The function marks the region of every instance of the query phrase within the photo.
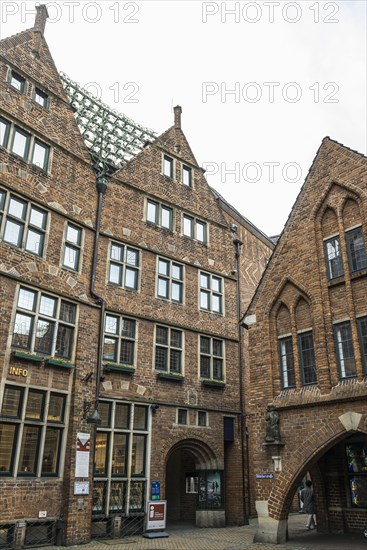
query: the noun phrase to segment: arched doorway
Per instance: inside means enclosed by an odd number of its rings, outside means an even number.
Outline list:
[[[206,527],[214,527],[225,526],[224,493],[223,479],[224,475],[222,462],[217,460],[211,448],[202,441],[193,439],[186,439],[175,444],[168,452],[166,462],[167,523],[183,523]]]

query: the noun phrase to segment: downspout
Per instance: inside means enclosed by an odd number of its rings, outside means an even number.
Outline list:
[[[95,285],[100,233],[101,214],[102,210],[103,198],[107,188],[107,178],[98,175],[96,187],[98,194],[98,198],[96,218],[95,237],[94,244],[92,268],[90,290],[90,292],[97,305],[100,305],[100,314],[99,325],[97,358],[96,385],[94,410],[87,420],[88,423],[97,424],[100,422],[100,415],[98,411],[98,406],[100,390],[100,386],[102,371],[103,349],[104,320],[106,305],[104,299],[95,292]]]
[[[245,455],[247,460],[247,439],[245,445],[245,439],[247,436],[247,431],[245,421],[245,400],[243,376],[243,364],[242,341],[242,334],[240,321],[241,319],[241,303],[240,270],[240,259],[241,247],[244,243],[235,236],[233,239],[233,243],[235,247],[235,253],[237,280],[237,303],[238,347],[239,365],[238,363],[239,377],[240,403],[240,422],[241,444],[241,464],[242,476],[243,498],[243,510],[244,524],[247,525],[249,524],[248,512],[249,508],[249,501],[248,490],[249,488],[247,470],[248,466],[248,459],[247,462],[247,466],[246,468]],[[246,486],[246,480],[247,482],[247,489]]]

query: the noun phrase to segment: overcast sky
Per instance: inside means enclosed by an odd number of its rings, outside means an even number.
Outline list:
[[[280,234],[323,137],[328,136],[366,155],[366,0],[314,1],[282,1],[202,2],[197,0],[145,1],[68,1],[46,1],[50,15],[45,36],[58,69],[96,94],[103,101],[141,124],[161,133],[173,124],[172,106],[179,104],[183,107],[182,126],[199,164],[206,168],[208,182],[244,215],[268,235]],[[33,26],[35,2],[1,0],[1,39]]]

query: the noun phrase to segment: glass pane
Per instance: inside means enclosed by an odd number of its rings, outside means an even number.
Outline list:
[[[33,318],[29,316],[17,313],[15,318],[13,338],[12,341],[12,345],[16,347],[26,348],[29,349],[31,344],[31,338],[33,323]]]
[[[56,356],[66,358],[70,358],[72,353],[72,348],[74,328],[59,324],[57,331],[56,345],[55,354]]]
[[[367,491],[366,476],[358,475],[360,476],[354,476],[349,478],[350,490],[351,497],[352,507],[363,508],[367,508]]]
[[[26,407],[25,418],[30,419],[42,420],[44,412],[44,393],[30,390],[28,394],[28,398]]]
[[[20,402],[22,394],[22,390],[18,388],[10,387],[5,387],[2,408],[0,413],[4,416],[19,417],[20,413]]]
[[[120,246],[116,244],[111,244],[110,253],[110,258],[113,260],[117,261],[122,262],[123,258],[123,255],[124,247]]]
[[[184,226],[183,227],[183,234],[186,236],[192,237],[193,235],[193,230],[192,232],[193,225],[193,221],[192,219],[187,217],[188,216],[184,216],[183,221]]]
[[[41,229],[45,229],[47,214],[47,213],[34,207],[31,207],[30,220],[30,224]]]
[[[130,265],[138,266],[139,264],[139,252],[136,250],[129,248],[127,248],[126,257],[126,263],[128,263]]]
[[[134,429],[141,430],[146,430],[147,426],[147,407],[136,405],[134,408]]]
[[[0,119],[0,146],[6,146],[7,138],[8,134],[9,124],[4,121]]]
[[[223,364],[222,359],[214,358],[213,359],[213,379],[218,380],[222,380],[223,378],[223,370],[222,368]]]
[[[220,279],[216,277],[212,277],[212,289],[214,292],[218,292],[221,293],[221,279]]]
[[[160,297],[167,298],[168,300],[169,294],[169,287],[168,280],[166,279],[158,278],[158,296]]]
[[[47,419],[48,421],[61,422],[63,421],[64,409],[65,397],[61,395],[51,394],[50,397],[48,412]]]
[[[210,354],[210,338],[201,336],[200,339],[200,351],[201,353]]]
[[[8,243],[14,246],[21,247],[22,243],[23,231],[24,228],[23,225],[12,221],[8,219],[6,223],[3,240]]]
[[[47,161],[48,157],[49,147],[40,143],[40,142],[35,141],[34,146],[32,162],[35,166],[37,166],[43,169],[47,167]]]
[[[206,289],[210,289],[210,276],[206,274],[202,273],[200,273],[200,285],[201,287]]]
[[[42,474],[57,474],[58,458],[61,439],[61,430],[53,428],[47,428],[45,438],[44,449],[42,461]]]
[[[212,298],[212,303],[213,311],[219,313],[223,312],[222,311],[222,297],[217,295],[213,295]]]
[[[183,277],[182,275],[183,271],[183,267],[180,265],[176,264],[172,264],[172,278],[175,279],[179,280],[181,281]]]
[[[218,357],[222,357],[222,342],[221,340],[213,339],[213,355],[214,355]]]
[[[154,223],[156,223],[157,217],[157,205],[154,203],[148,201],[147,206],[147,221]]]
[[[161,259],[159,259],[158,266],[158,273],[162,275],[169,276],[169,262]]]
[[[60,320],[70,323],[74,323],[75,321],[76,306],[75,305],[68,302],[63,301],[61,302],[60,315]]]
[[[126,404],[122,403],[116,403],[115,418],[115,427],[122,428],[128,428],[129,426],[129,421],[130,417],[129,414],[130,406]]]
[[[3,210],[4,208],[6,195],[5,191],[2,191],[0,188],[0,210]],[[1,128],[1,119],[0,121],[0,130]]]
[[[157,346],[156,348],[155,355],[155,369],[160,370],[167,371],[168,366],[167,363],[167,357],[168,349],[166,348],[161,348]]]
[[[126,268],[125,273],[125,286],[126,288],[137,289],[138,274],[138,270],[129,268]]]
[[[120,285],[122,284],[122,265],[111,263],[110,262],[109,277],[109,282]]]
[[[168,176],[169,177],[173,177],[173,161],[172,159],[168,157],[164,157],[164,175]]]
[[[182,336],[182,332],[177,330],[171,329],[171,346],[178,348],[181,348]]]
[[[363,358],[364,368],[365,372],[367,369],[367,317],[358,320],[359,329],[360,335],[360,342],[362,358]]]
[[[95,466],[94,473],[102,475],[107,473],[107,455],[109,434],[104,432],[97,432],[96,436],[95,451]]]
[[[76,245],[80,245],[81,239],[81,230],[75,226],[69,225],[68,224],[67,229],[66,240],[71,243]]]
[[[132,454],[131,461],[131,476],[138,475],[145,475],[145,447],[146,435],[134,435],[133,438]]]
[[[18,302],[18,307],[31,311],[35,311],[35,301],[36,293],[30,290],[25,289],[21,288],[19,293]]]
[[[45,107],[47,102],[47,94],[36,88],[35,93],[35,100],[40,106]]]
[[[38,449],[40,428],[32,426],[24,426],[23,430],[23,434],[19,458],[18,473],[29,473],[36,474],[36,461]]]
[[[341,377],[344,378],[354,376],[356,375],[356,364],[355,360],[351,329],[350,323],[346,322],[335,327],[336,333],[337,346],[339,363],[340,373]]]
[[[117,334],[118,332],[118,319],[119,318],[108,315],[106,315],[105,324],[105,332],[112,334]]]
[[[293,351],[292,338],[288,337],[280,340],[279,343],[280,361],[282,377],[283,386],[284,388],[291,387],[295,386],[295,377],[294,366]]]
[[[121,332],[122,336],[130,338],[134,338],[135,336],[135,329],[136,323],[134,320],[123,318],[122,321],[122,330]]]
[[[204,291],[200,291],[200,306],[202,309],[209,310],[210,308],[210,295],[209,293]]]
[[[172,294],[171,298],[173,301],[182,302],[182,284],[180,283],[172,282]]]
[[[336,237],[325,242],[326,250],[326,255],[328,264],[328,268],[329,278],[333,278],[341,276],[344,274],[344,270],[343,266],[342,255],[339,239],[339,237]]]
[[[114,513],[121,512],[125,512],[127,487],[127,481],[112,481],[111,484],[110,498],[109,505],[109,511]]]
[[[121,341],[120,362],[123,363],[130,365],[134,365],[134,342],[129,340],[123,340]]]
[[[12,148],[12,152],[18,155],[23,158],[25,158],[27,153],[28,144],[29,138],[30,136],[22,133],[18,130],[15,130]]]
[[[28,232],[25,246],[26,250],[37,255],[41,255],[43,250],[44,235],[43,234],[30,229],[29,228]]]
[[[128,434],[115,433],[112,453],[112,474],[126,475],[126,457],[128,445]]]
[[[161,223],[162,227],[166,228],[171,229],[172,223],[172,210],[168,208],[162,206],[162,212],[161,214],[162,218]]]
[[[168,328],[160,326],[157,326],[156,329],[156,342],[159,344],[163,344],[168,345]]]
[[[366,253],[362,229],[360,227],[352,231],[346,233],[346,237],[348,249],[350,267],[351,271],[359,270],[367,267],[367,257]]]
[[[25,79],[21,76],[14,72],[12,72],[11,78],[10,82],[11,86],[18,90],[22,92],[24,88]]]
[[[15,446],[15,441],[16,431],[17,427],[13,425],[0,424],[0,473],[10,473],[11,471],[12,454]]]
[[[10,200],[8,209],[8,213],[17,218],[21,220],[25,220],[26,208],[26,204],[25,202],[20,200],[13,197]]]
[[[206,224],[205,224],[201,222],[196,222],[196,239],[201,242],[205,242],[206,238]]]
[[[202,355],[200,357],[200,376],[204,378],[210,378],[210,357]]]
[[[191,168],[185,167],[184,165],[182,174],[183,176],[183,184],[189,186],[191,186]]]
[[[179,409],[178,412],[178,424],[181,424],[186,425],[187,423],[187,410],[183,409]]]
[[[170,352],[170,372],[179,373],[181,373],[181,351],[171,349]]]
[[[98,410],[99,410],[101,421],[100,425],[104,427],[109,427],[110,425],[111,404],[112,403],[104,402],[99,402]]]
[[[44,315],[55,318],[56,299],[53,298],[49,296],[43,295],[41,296],[39,312],[43,315]]]
[[[72,246],[66,245],[65,244],[64,256],[63,265],[74,270],[78,270],[79,258],[79,249],[71,247]]]
[[[47,354],[51,354],[53,336],[54,334],[54,328],[55,324],[51,322],[44,320],[39,319],[36,326],[36,334],[34,347],[35,351]]]
[[[117,362],[117,347],[118,343],[117,339],[109,338],[105,337],[104,340],[103,355],[103,359],[107,361]]]

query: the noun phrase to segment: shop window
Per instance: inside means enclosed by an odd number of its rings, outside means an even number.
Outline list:
[[[147,200],[147,205],[146,220],[147,222],[166,229],[172,230],[173,226],[173,209],[162,204],[151,200]]]
[[[367,317],[362,317],[357,319],[359,335],[360,346],[361,352],[364,371],[365,374],[367,374]]]
[[[103,359],[106,361],[129,365],[132,366],[135,364],[135,350],[136,328],[136,321],[125,317],[106,314],[105,321],[105,329],[103,355]]]
[[[293,387],[295,386],[295,374],[294,361],[293,350],[292,337],[288,336],[284,337],[278,339],[280,365],[282,384],[283,389]]]
[[[10,80],[10,85],[17,90],[22,93],[24,92],[25,86],[25,78],[20,75],[16,72],[12,70]]]
[[[220,381],[224,381],[224,343],[222,340],[205,336],[200,336],[200,374],[201,378],[210,379]]]
[[[346,240],[348,255],[349,267],[351,272],[357,271],[363,269],[367,267],[367,257],[363,233],[362,227],[358,227],[354,229],[346,232]]]
[[[174,302],[181,303],[183,302],[183,279],[184,265],[162,258],[158,258],[157,292],[158,297]]]
[[[336,236],[323,242],[324,244],[325,255],[327,266],[328,278],[331,279],[344,275],[344,271],[342,255],[340,244],[340,240],[339,236]]]
[[[367,508],[367,447],[366,443],[358,442],[346,444],[345,448],[347,460],[348,483],[350,492],[351,506],[354,508]]]
[[[316,368],[314,348],[313,335],[312,331],[309,331],[298,334],[298,345],[303,384],[307,385],[316,383]]]
[[[67,222],[66,231],[64,244],[63,257],[63,266],[73,270],[74,271],[79,271],[80,267],[81,250],[82,236],[82,229]]]
[[[339,370],[340,379],[348,378],[356,376],[356,365],[352,335],[351,325],[349,321],[348,321],[334,325],[334,335],[336,347],[337,358]]]
[[[12,342],[12,347],[26,349],[32,352],[68,359],[72,357],[76,314],[76,305],[47,294],[22,286],[19,291]]]
[[[191,238],[200,242],[201,243],[206,244],[208,239],[207,236],[207,224],[203,221],[191,216],[184,214],[183,217],[183,235]]]
[[[171,178],[173,178],[173,174],[174,164],[173,158],[170,157],[166,155],[164,155],[163,160],[163,174],[168,177]]]
[[[64,426],[64,418],[66,395],[47,390],[40,390],[32,388],[6,385],[4,389],[3,402],[0,414],[0,475],[17,476],[58,476]]]
[[[139,282],[140,258],[140,250],[113,242],[111,242],[110,249],[110,253],[108,277],[108,282],[122,287],[126,289],[137,290]]]
[[[192,187],[192,169],[189,167],[185,165],[183,165],[182,168],[182,183],[187,186],[190,187]]]
[[[14,195],[8,195],[4,190],[0,189],[0,224],[2,239],[6,243],[41,257],[43,255],[48,216],[47,212],[26,201],[25,201]]]
[[[200,282],[200,309],[203,310],[221,314],[223,313],[223,279],[219,277],[203,272],[199,272]]]
[[[167,327],[161,326],[156,326],[155,353],[155,369],[157,370],[174,373],[182,373],[182,357],[183,335],[182,331]]]

